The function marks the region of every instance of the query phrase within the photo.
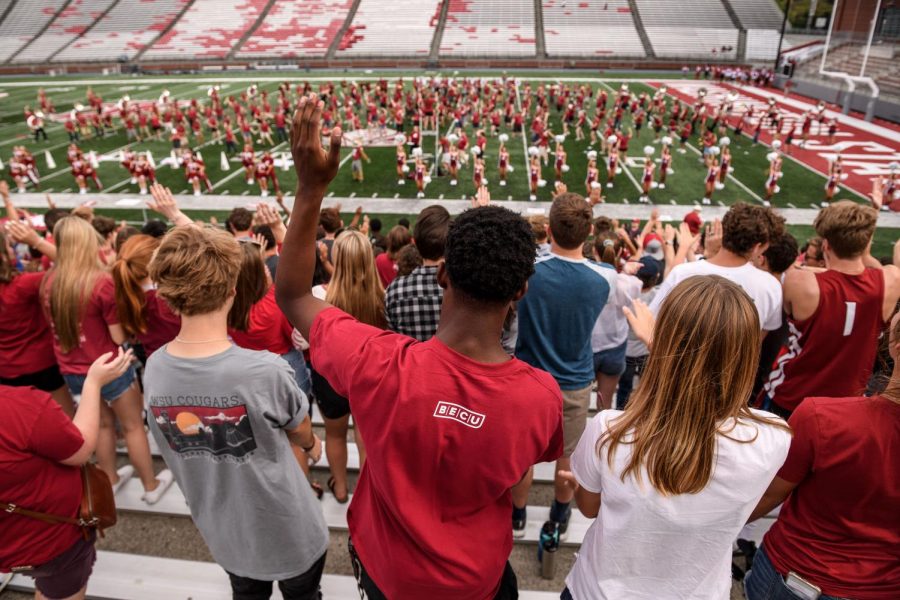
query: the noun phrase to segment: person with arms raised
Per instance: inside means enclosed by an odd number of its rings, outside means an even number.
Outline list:
[[[551,377],[509,356],[500,345],[501,331],[511,303],[522,297],[533,269],[534,247],[530,227],[521,217],[501,207],[484,206],[467,211],[454,222],[447,235],[445,261],[437,268],[437,278],[445,292],[437,334],[426,343],[364,324],[312,295],[316,224],[322,200],[339,167],[341,131],[333,128],[328,152],[320,146],[322,103],[312,94],[301,99],[292,127],[292,151],[298,182],[293,215],[285,242],[276,288],[279,304],[293,324],[310,342],[312,367],[328,380],[337,393],[347,397],[358,429],[366,442],[368,457],[348,512],[351,549],[362,588],[370,599],[480,600],[516,597],[516,578],[507,560],[513,546],[509,527],[510,491],[532,464],[557,458],[562,447],[561,396]],[[479,204],[487,204],[487,190],[479,191]]]

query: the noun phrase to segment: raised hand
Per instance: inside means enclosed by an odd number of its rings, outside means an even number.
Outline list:
[[[342,138],[342,131],[338,125],[331,130],[330,146],[327,151],[321,145],[321,118],[324,104],[315,93],[301,98],[293,119],[291,134],[291,150],[298,179],[298,196],[322,196],[338,171]]]
[[[38,234],[27,221],[15,221],[11,220],[6,223],[7,232],[11,240],[17,243],[24,243],[33,248],[39,244],[42,238]]]
[[[720,219],[715,219],[712,225],[707,224],[704,249],[704,253],[707,259],[711,258],[717,254],[721,248],[722,244],[723,232],[722,224]]]
[[[489,190],[486,186],[480,186],[475,195],[471,200],[471,205],[473,208],[482,207],[490,205],[491,198]]]
[[[645,303],[639,299],[633,299],[632,308],[627,307],[623,307],[623,311],[636,337],[643,342],[649,347],[652,342],[653,331],[655,324],[655,317]]]

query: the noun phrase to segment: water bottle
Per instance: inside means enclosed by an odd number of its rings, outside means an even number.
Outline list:
[[[555,576],[555,562],[556,554],[559,548],[559,523],[547,520],[543,525],[540,534],[538,549],[538,559],[541,564],[541,575],[543,579],[552,580]]]

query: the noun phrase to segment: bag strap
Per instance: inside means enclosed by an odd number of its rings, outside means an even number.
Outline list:
[[[86,527],[96,525],[96,519],[88,520],[67,517],[63,517],[55,515],[28,510],[11,503],[0,503],[0,509],[10,514],[17,514],[27,517],[36,519],[49,524],[62,523],[70,524],[82,527]]]

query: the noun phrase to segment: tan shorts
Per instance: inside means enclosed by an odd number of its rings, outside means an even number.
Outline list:
[[[569,457],[574,451],[586,426],[592,385],[578,390],[562,390],[563,401],[564,439],[564,446],[563,457]]]

